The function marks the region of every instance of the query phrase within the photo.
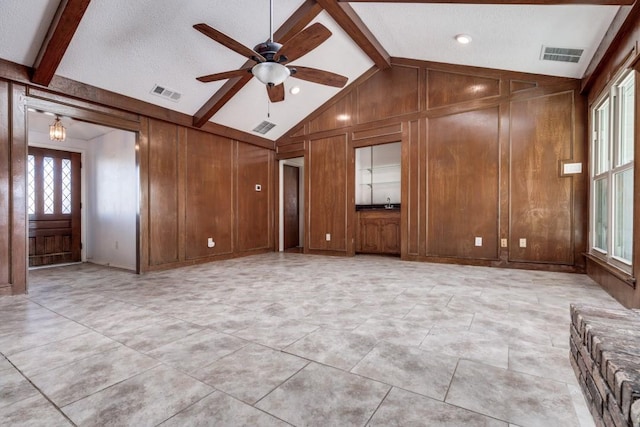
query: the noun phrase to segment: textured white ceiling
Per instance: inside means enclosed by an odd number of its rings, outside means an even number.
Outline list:
[[[97,1],[91,3],[57,71],[62,76],[187,114],[192,116],[225,82],[201,83],[194,79],[201,75],[237,69],[246,59],[192,29],[192,25],[203,21],[251,48],[269,37],[269,0],[117,0]],[[364,3],[356,2],[350,4],[391,56],[580,78],[619,7],[613,6],[529,6],[442,4]],[[265,137],[276,139],[338,92],[338,89],[290,78],[286,83],[286,101],[270,105],[271,115],[267,118],[267,97],[265,88],[254,79],[212,118],[214,122],[251,133],[253,128],[265,119],[277,124]],[[28,66],[32,66],[60,0],[0,0],[0,58]],[[333,32],[332,37],[315,50],[293,63],[327,70],[347,76],[350,84],[373,64],[327,14],[323,12],[316,18]],[[587,49],[579,64],[556,63],[539,60],[542,45]],[[274,0],[274,27],[278,27],[302,4],[304,0]],[[177,103],[149,94],[155,83],[183,94],[182,99]],[[452,40],[457,33],[469,33],[474,41],[465,47]],[[288,90],[295,84],[302,89],[298,95],[291,95]]]
[[[498,5],[439,4],[413,4],[361,3],[356,2],[351,5],[375,36],[392,56],[448,63],[577,78],[581,78],[601,40],[618,10],[618,6]],[[578,64],[540,60],[542,45],[554,47],[586,49]],[[468,46],[457,43],[453,37],[460,33],[470,35],[473,40]]]
[[[66,117],[62,117],[61,120],[66,131],[66,138],[89,141],[110,132],[115,129],[112,128],[76,120]],[[28,126],[30,131],[46,134],[48,135],[49,131],[49,126],[56,120],[54,115],[33,111],[29,111],[28,118]]]

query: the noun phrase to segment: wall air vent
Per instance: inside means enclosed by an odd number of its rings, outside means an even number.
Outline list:
[[[178,102],[183,94],[167,88],[156,84],[153,88],[150,93],[154,95],[159,96],[174,102]]]
[[[580,49],[562,48],[543,46],[541,56],[542,61],[543,60],[574,63],[578,63],[585,49]]]
[[[265,135],[269,131],[276,126],[275,124],[267,121],[264,121],[261,123],[253,129],[254,132]]]

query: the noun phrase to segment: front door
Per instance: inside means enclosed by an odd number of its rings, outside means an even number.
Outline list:
[[[29,267],[81,261],[81,234],[80,171],[81,167],[80,154],[50,149],[29,147],[28,162],[28,203],[29,225]]]

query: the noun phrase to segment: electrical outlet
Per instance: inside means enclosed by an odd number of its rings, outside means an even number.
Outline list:
[[[207,244],[208,248],[212,248],[215,247],[215,242],[212,237],[209,237],[207,241]]]
[[[331,241],[331,235],[330,233],[326,233],[325,237],[326,241]]]
[[[502,238],[501,241],[501,246],[502,248],[506,248],[508,246],[507,241],[507,239],[506,238]]]
[[[475,237],[475,246],[481,247],[482,245],[482,237]]]
[[[527,246],[527,242],[526,238],[520,238],[519,240],[519,244],[520,248],[526,248]]]

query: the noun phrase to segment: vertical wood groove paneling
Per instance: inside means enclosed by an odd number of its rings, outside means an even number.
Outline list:
[[[10,246],[11,270],[10,279],[13,294],[21,294],[26,292],[27,280],[27,220],[26,197],[27,193],[26,184],[27,169],[26,167],[27,157],[26,112],[26,87],[19,85],[13,84],[10,99],[11,131],[9,132],[11,143],[10,169],[11,191],[10,213],[11,217],[10,221],[11,239]]]
[[[582,271],[584,267],[581,251],[586,250],[586,205],[587,189],[585,175],[557,180],[558,161],[573,158],[581,162],[586,161],[582,151],[584,134],[575,129],[586,127],[586,111],[578,80],[461,66],[397,59],[391,69],[378,72],[354,86],[312,115],[310,120],[297,127],[297,142],[306,134],[305,161],[312,166],[306,182],[308,250],[336,251],[324,238],[329,223],[335,223],[335,209],[317,201],[325,196],[322,189],[345,182],[348,190],[353,172],[334,160],[326,142],[346,132],[349,149],[389,142],[396,136],[386,134],[401,129],[402,149],[402,258],[410,259],[563,270]],[[541,191],[527,191],[527,183],[539,177],[543,186],[550,185],[554,196],[550,197]],[[354,238],[352,204],[346,202],[347,244]],[[349,126],[336,122],[336,116],[348,110],[350,104],[353,120]],[[512,107],[540,103],[533,111],[522,112],[514,119]],[[285,135],[277,145],[285,150],[292,140],[292,135]],[[528,239],[529,248],[519,249],[517,235]],[[482,246],[475,246],[475,237],[482,237]],[[318,167],[319,160],[333,165]],[[501,247],[501,239],[507,239],[507,247]],[[515,148],[513,137],[521,141]]]
[[[0,81],[0,193],[4,194],[0,199],[0,296],[4,293],[11,293],[11,238],[11,213],[10,204],[11,184],[10,173],[12,164],[11,161],[10,127],[9,102],[9,96],[10,84],[4,81]]]
[[[149,148],[149,225],[150,232],[149,239],[149,265],[159,265],[179,261],[178,210],[178,126],[155,120],[151,120],[149,124],[150,143]]]
[[[310,182],[308,194],[309,206],[309,214],[308,233],[309,239],[308,248],[312,250],[323,250],[347,252],[347,197],[348,191],[346,187],[347,179],[347,166],[348,158],[347,151],[348,147],[346,134],[338,136],[311,141],[309,153],[309,172]],[[330,241],[326,241],[326,234],[331,234]]]

